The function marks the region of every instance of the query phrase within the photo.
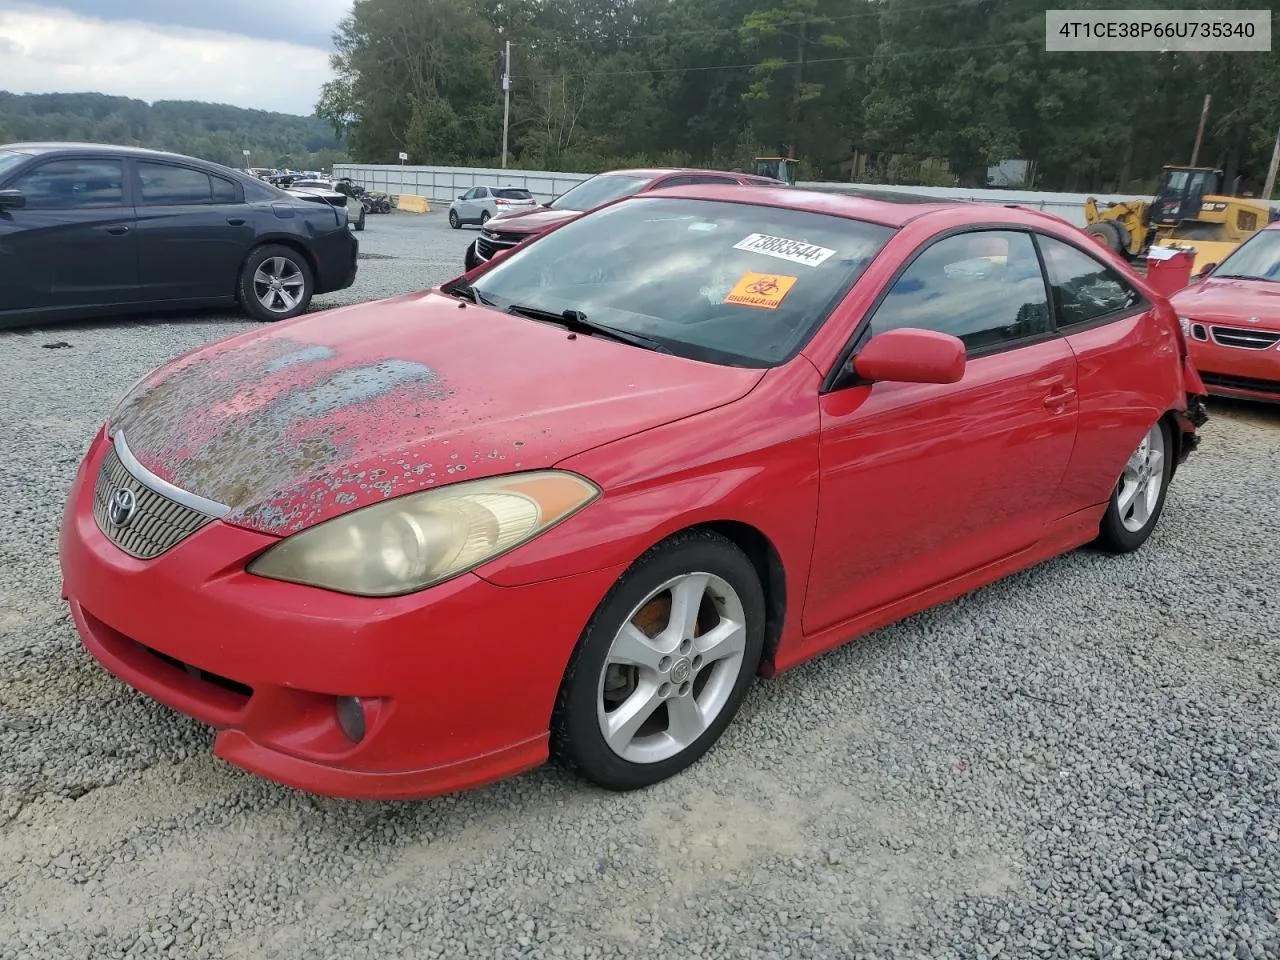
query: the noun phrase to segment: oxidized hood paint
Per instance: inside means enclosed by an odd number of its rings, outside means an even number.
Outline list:
[[[720,367],[580,335],[573,339],[563,330],[429,292],[302,317],[206,346],[166,364],[131,391],[110,418],[111,433],[122,430],[131,451],[145,467],[176,486],[232,508],[225,522],[284,536],[377,500],[447,483],[549,466],[593,447],[737,400],[760,380],[764,371]]]

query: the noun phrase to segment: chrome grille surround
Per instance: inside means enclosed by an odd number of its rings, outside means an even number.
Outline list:
[[[211,522],[228,514],[229,508],[182,491],[146,470],[129,451],[122,433],[118,432],[99,469],[93,493],[93,512],[98,527],[114,545],[135,558],[147,560],[156,558]],[[111,501],[122,491],[128,491],[136,505],[132,515],[123,526],[111,520]]]
[[[1245,349],[1263,350],[1271,348],[1280,342],[1280,333],[1264,330],[1214,325],[1210,328],[1214,341],[1220,345]]]

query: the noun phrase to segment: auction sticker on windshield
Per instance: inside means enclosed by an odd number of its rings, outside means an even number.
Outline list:
[[[768,309],[777,309],[796,281],[797,277],[746,272],[722,302]]]
[[[752,252],[809,266],[819,266],[838,251],[786,238],[754,233],[735,244],[734,249]]]

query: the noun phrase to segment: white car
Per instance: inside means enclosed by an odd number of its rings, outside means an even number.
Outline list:
[[[297,180],[286,188],[286,192],[304,199],[315,200],[328,203],[332,206],[345,206],[348,213],[348,223],[355,232],[364,231],[367,210],[362,201],[356,197],[348,182],[339,180]]]
[[[499,215],[538,206],[538,201],[528,189],[514,187],[475,186],[450,204],[448,217],[451,228],[458,229],[469,223],[483,225],[491,218]]]

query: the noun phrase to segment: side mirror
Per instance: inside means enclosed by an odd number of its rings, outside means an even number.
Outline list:
[[[966,348],[961,340],[953,336],[934,331],[912,328],[899,328],[874,336],[851,362],[852,371],[865,380],[911,383],[949,384],[960,381],[966,369]]]
[[[1202,279],[1210,275],[1212,272],[1218,265],[1217,263],[1208,263],[1201,268],[1196,275],[1197,279]]]
[[[20,209],[26,207],[26,198],[20,191],[11,189],[7,190],[0,190],[0,210],[11,209]]]

